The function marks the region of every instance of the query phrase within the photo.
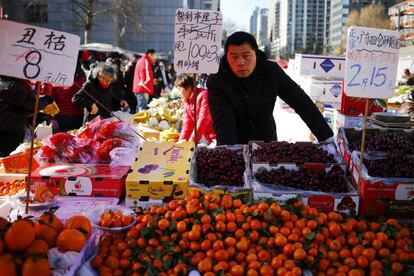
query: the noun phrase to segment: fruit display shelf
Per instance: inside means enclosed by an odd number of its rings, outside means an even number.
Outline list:
[[[396,152],[394,151],[404,152],[407,154],[414,154],[414,130],[409,130],[381,129],[375,128],[366,130],[366,140],[365,144],[366,148],[366,152],[376,155],[386,155],[390,152]],[[341,128],[338,130],[337,141],[338,149],[344,161],[348,164],[351,162],[351,155],[353,151],[360,151],[362,136],[362,130],[354,129]]]
[[[409,213],[414,213],[414,178],[403,177],[379,176],[374,176],[373,173],[383,173],[392,172],[404,175],[407,173],[408,175],[412,174],[414,166],[412,160],[390,169],[393,164],[388,162],[389,157],[377,157],[370,160],[366,158],[360,172],[359,173],[360,156],[360,152],[355,151],[352,153],[351,166],[351,173],[354,184],[358,189],[362,201],[361,208],[361,213],[365,215],[375,216],[382,215],[397,217],[405,217]],[[360,176],[360,187],[357,186]]]
[[[326,168],[307,167],[306,165],[298,165],[295,167],[289,167],[289,169],[282,167],[276,169],[269,166],[261,167],[253,176],[253,191],[255,199],[264,198],[273,198],[283,204],[289,199],[299,197],[304,203],[316,208],[320,211],[329,212],[334,211],[350,213],[358,213],[359,207],[359,197],[355,188],[346,175],[347,171],[340,166],[336,165]]]
[[[252,192],[251,183],[251,176],[249,152],[247,145],[235,145],[231,146],[218,146],[214,148],[208,148],[204,146],[197,147],[191,160],[190,171],[190,176],[189,193],[192,190],[197,190],[203,193],[210,192],[218,194],[223,194],[227,193],[234,194],[244,194]]]
[[[299,165],[303,165],[322,168],[329,168],[335,165],[340,165],[344,171],[346,169],[346,165],[338,152],[334,143],[324,143],[316,144],[309,142],[298,142],[294,143],[282,142],[277,142],[267,143],[256,141],[251,141],[249,144],[251,152],[251,161],[252,173],[255,174],[258,170],[258,169],[263,167],[276,169],[282,167],[289,169],[294,169]]]

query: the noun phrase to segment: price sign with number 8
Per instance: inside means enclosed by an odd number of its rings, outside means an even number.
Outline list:
[[[345,70],[344,88],[346,95],[354,97],[369,98],[391,98],[394,94],[394,88],[396,81],[396,76],[398,61],[400,44],[399,37],[400,35],[398,31],[385,30],[363,27],[358,27],[352,26],[348,31],[348,39],[346,51]]]

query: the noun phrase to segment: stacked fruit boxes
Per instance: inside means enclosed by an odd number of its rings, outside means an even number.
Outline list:
[[[255,198],[270,197],[275,198],[282,203],[291,198],[300,197],[303,202],[322,211],[328,212],[332,211],[351,212],[358,212],[359,202],[359,198],[354,187],[353,188],[346,176],[346,167],[336,150],[335,144],[330,143],[318,144],[318,145],[306,142],[301,142],[293,144],[285,142],[275,142],[270,144],[259,142],[251,142],[252,157],[253,186]]]
[[[243,194],[248,194],[252,192],[251,183],[251,178],[249,152],[247,145],[235,145],[231,146],[218,146],[214,148],[208,148],[204,146],[198,146],[192,159],[190,173],[190,180],[189,191],[193,190],[197,190],[203,193],[208,192],[212,192],[218,194],[222,194],[229,193],[234,195]]]
[[[361,203],[360,214],[368,216],[373,216],[384,215],[392,217],[401,218],[406,217],[407,214],[414,211],[414,204],[412,200],[414,196],[414,132],[405,130],[367,129],[365,146],[364,163],[360,171],[360,154],[359,150],[361,144],[362,130],[346,129],[340,129],[338,136],[339,149],[345,160],[349,160],[349,169],[352,175],[353,181],[355,186],[358,190],[361,197]]]
[[[136,201],[147,201],[151,199],[158,200],[169,200],[175,198],[184,198],[187,194],[187,187],[188,183],[190,162],[194,147],[194,144],[189,142],[176,143],[172,142],[144,142],[141,148],[136,161],[132,166],[130,173],[126,180],[126,203],[129,207],[137,205]]]

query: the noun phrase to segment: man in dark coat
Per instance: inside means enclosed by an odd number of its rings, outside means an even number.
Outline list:
[[[333,136],[333,133],[316,106],[303,90],[292,80],[288,77],[276,63],[268,61],[264,53],[258,49],[255,37],[245,32],[236,32],[227,39],[225,46],[225,54],[221,60],[218,74],[212,74],[207,81],[209,104],[218,144],[246,144],[250,140],[262,140],[268,142],[277,140],[276,127],[273,115],[273,110],[278,96],[297,112],[320,142]]]
[[[23,142],[26,126],[26,118],[34,113],[35,101],[35,95],[32,93],[30,84],[28,81],[12,77],[0,76],[0,157],[7,157],[19,144]],[[53,102],[53,99],[48,95],[40,97],[39,102],[38,110],[42,109]]]
[[[113,101],[117,101],[122,109],[124,110],[128,108],[127,102],[123,99],[116,95],[112,87],[113,82],[116,80],[116,70],[110,65],[103,63],[99,63],[92,71],[87,82],[85,82],[81,89],[72,97],[73,104],[84,107],[88,110],[87,121],[90,121],[99,115],[104,118],[108,118],[112,116],[111,112],[113,111]]]

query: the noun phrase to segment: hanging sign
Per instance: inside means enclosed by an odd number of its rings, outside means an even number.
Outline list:
[[[219,53],[221,48],[222,26],[223,21],[221,12],[208,10],[177,9],[175,17],[175,33],[174,56],[174,69],[180,73],[215,73],[218,71],[220,59]]]
[[[389,98],[394,96],[394,92],[399,55],[400,41],[400,33],[397,31],[351,26],[348,31],[346,50],[344,90],[347,96],[365,98]]]
[[[72,85],[77,61],[80,42],[80,37],[72,34],[30,25],[23,24],[7,20],[0,20],[0,65],[0,75],[10,76],[25,79],[66,86]]]

